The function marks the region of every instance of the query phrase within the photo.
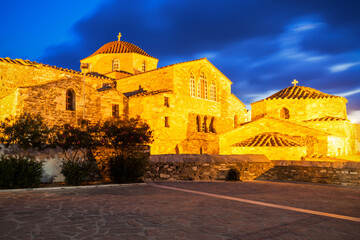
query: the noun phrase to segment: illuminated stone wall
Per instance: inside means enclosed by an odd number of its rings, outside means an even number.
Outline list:
[[[255,120],[265,114],[268,116],[276,118],[281,118],[280,113],[281,109],[285,107],[289,110],[290,117],[289,120],[294,121],[301,121],[328,116],[343,118],[347,118],[346,108],[346,104],[347,100],[345,98],[341,98],[337,98],[303,99],[266,99],[262,101],[256,102],[251,104],[252,120]]]
[[[135,53],[111,53],[109,54],[98,54],[94,56],[89,57],[85,59],[81,60],[81,63],[87,63],[91,64],[90,71],[101,73],[99,74],[107,75],[113,71],[112,66],[113,60],[118,59],[120,62],[120,71],[123,71],[134,74],[142,73],[142,65],[145,60],[146,66],[146,72],[157,68],[158,60],[150,57]]]
[[[3,95],[0,99],[0,121],[7,117],[25,112],[32,113],[40,113],[48,124],[53,125],[68,122],[74,122],[79,118],[83,117],[84,104],[83,91],[83,76],[79,73],[74,71],[68,72],[61,69],[57,69],[43,65],[37,65],[35,64],[27,66],[22,65],[18,62],[12,63],[8,63],[0,62],[2,82],[1,83],[5,88],[1,90]],[[105,83],[113,83],[109,79],[86,76],[85,107],[86,108],[85,115],[89,120],[96,121],[110,117],[112,114],[112,104],[118,104],[121,115],[123,108],[123,95],[115,90],[97,91]],[[66,90],[73,89],[76,95],[76,104],[75,111],[66,110]]]
[[[184,63],[164,68],[150,73],[146,73],[124,79],[118,81],[117,88],[127,92],[138,90],[137,86],[141,84],[141,88],[146,92],[129,97],[129,117],[139,116],[146,121],[154,131],[154,142],[151,146],[151,154],[178,153],[198,153],[219,154],[219,148],[217,134],[233,130],[234,128],[234,116],[237,115],[238,122],[240,123],[245,121],[247,111],[243,103],[231,93],[231,82],[216,69],[206,59],[196,61]],[[190,96],[190,72],[194,74],[195,81],[199,81],[200,72],[205,72],[209,86],[213,80],[216,84],[216,90],[217,97],[216,101],[210,100],[210,88],[208,88],[208,98],[206,99]],[[200,125],[203,125],[206,118],[206,127],[202,130],[198,131],[197,118],[200,118]],[[210,127],[213,118],[213,124],[214,132],[211,132]],[[168,99],[169,105],[165,106],[165,98]],[[168,122],[168,126],[165,125],[166,118]]]
[[[159,69],[155,71],[147,72],[117,80],[117,90],[124,93],[129,92],[136,91],[140,88],[147,91],[155,91],[161,89],[173,90],[173,71],[172,67],[166,67],[168,68]]]

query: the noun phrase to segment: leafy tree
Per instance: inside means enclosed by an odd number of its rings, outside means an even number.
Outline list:
[[[139,118],[123,119],[114,119],[105,122],[102,129],[102,139],[104,146],[114,149],[114,155],[109,158],[108,165],[109,169],[108,169],[111,180],[116,183],[136,182],[140,181],[140,178],[144,175],[146,167],[148,164],[148,154],[142,153],[140,148],[140,146],[148,144],[152,142],[152,132],[148,124],[144,122]]]
[[[131,153],[135,150],[137,146],[149,144],[153,142],[152,136],[152,132],[148,124],[144,122],[139,118],[121,119],[114,119],[106,121],[103,125],[102,130],[102,137],[101,142],[107,147],[113,148],[115,150],[115,154],[120,154]]]
[[[54,147],[59,147],[63,150],[63,154],[66,159],[70,160],[74,160],[80,158],[84,158],[88,157],[92,149],[101,145],[100,139],[101,133],[101,123],[91,124],[88,120],[80,119],[77,125],[73,126],[67,123],[54,128],[54,134],[52,138],[52,143]]]
[[[101,146],[100,140],[101,130],[101,123],[92,124],[87,120],[80,119],[77,125],[73,126],[69,124],[65,124],[56,127],[52,142],[53,146],[61,148],[65,159],[62,164],[62,172],[65,177],[65,182],[71,185],[77,185],[85,181],[90,181],[99,177],[99,173],[94,155],[93,154],[95,148]]]
[[[17,144],[20,148],[25,149],[32,149],[42,150],[49,146],[49,137],[51,130],[44,122],[44,121],[40,114],[35,115],[27,113],[23,113],[23,114],[13,117],[7,119],[1,124],[0,129],[0,143],[5,144],[6,147],[13,144]]]

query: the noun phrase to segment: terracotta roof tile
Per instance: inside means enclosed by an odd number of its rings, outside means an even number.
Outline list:
[[[293,140],[287,138],[276,133],[264,133],[248,139],[242,142],[233,145],[233,147],[297,147],[301,146],[299,143]]]
[[[154,57],[150,55],[140,48],[134,44],[123,41],[114,41],[106,44],[101,47],[95,52],[91,55],[88,57],[94,56],[98,54],[102,54],[119,53],[137,53],[145,56],[154,58]]]
[[[340,98],[340,96],[337,96],[324,93],[317,90],[309,87],[299,86],[290,86],[290,87],[283,89],[272,95],[264,99],[257,101],[258,102],[265,100],[280,99],[312,99],[331,98]]]

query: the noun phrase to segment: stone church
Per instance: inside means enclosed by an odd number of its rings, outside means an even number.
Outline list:
[[[209,61],[205,58],[170,65],[158,68],[158,60],[134,44],[120,40],[120,33],[117,40],[105,44],[87,58],[80,60],[81,72],[19,59],[0,58],[0,121],[23,112],[38,113],[42,114],[48,124],[53,125],[66,122],[75,123],[78,118],[86,118],[94,122],[118,116],[135,117],[139,116],[149,124],[154,134],[154,141],[151,147],[151,154],[264,154],[270,159],[283,160],[298,160],[309,155],[330,156],[349,155],[356,154],[359,148],[359,125],[351,123],[347,118],[345,98],[326,94],[312,88],[299,86],[295,80],[292,86],[284,89],[264,99],[251,104],[251,116],[243,103],[231,91],[231,81]]]

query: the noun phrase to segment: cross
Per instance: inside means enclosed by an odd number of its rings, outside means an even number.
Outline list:
[[[298,82],[295,78],[291,83],[294,84],[295,87]]]
[[[116,37],[118,37],[118,41],[120,41],[121,36],[122,36],[120,32],[119,31],[119,35]]]

